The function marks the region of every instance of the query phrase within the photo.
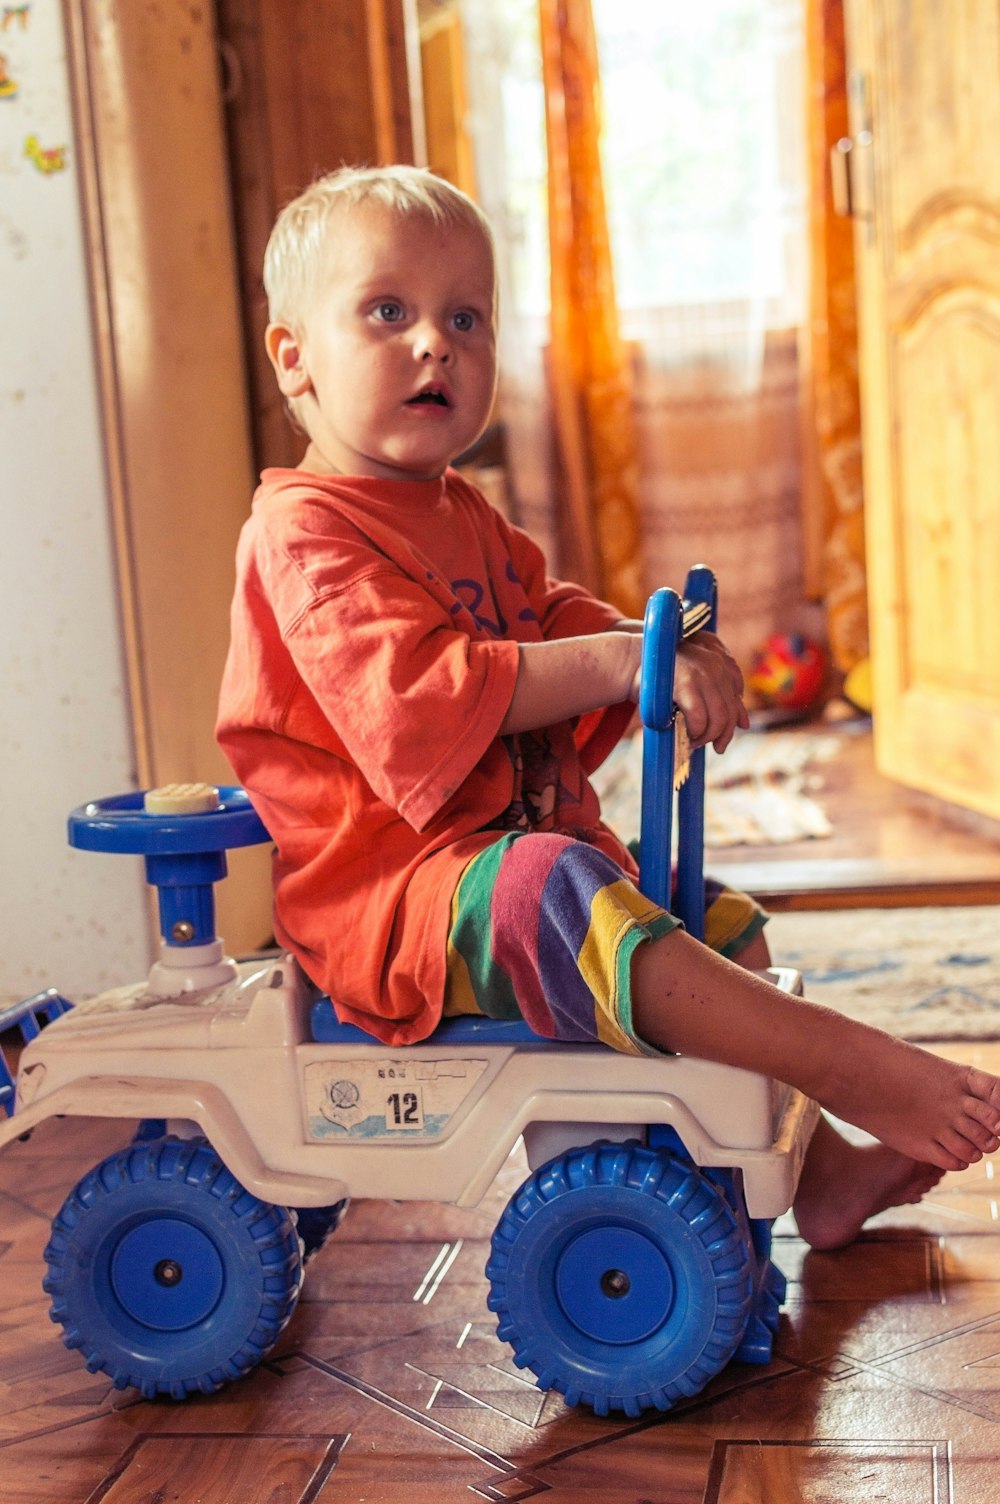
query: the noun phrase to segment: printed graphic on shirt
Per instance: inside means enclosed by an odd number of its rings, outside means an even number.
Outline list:
[[[487,827],[503,830],[533,830],[550,831],[560,827],[560,811],[568,807],[575,812],[580,800],[561,780],[562,760],[548,732],[525,732],[501,738],[514,766],[514,794],[506,809]]]
[[[510,636],[509,622],[502,607],[492,578],[488,577],[485,584],[476,578],[462,577],[450,581],[450,587],[456,599],[451,613],[456,616],[463,608],[469,612],[478,629],[496,638]],[[508,559],[505,565],[505,578],[525,598],[524,588],[512,561]],[[538,616],[528,604],[518,605],[517,610],[517,620],[521,622],[538,622]]]
[[[492,582],[488,582],[493,616],[487,614],[483,607],[486,596],[486,588],[477,580],[465,578],[452,581],[451,587],[456,596],[459,606],[468,610],[478,628],[494,637],[506,636],[509,628],[492,587]]]

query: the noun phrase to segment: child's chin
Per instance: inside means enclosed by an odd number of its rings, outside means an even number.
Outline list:
[[[406,450],[391,458],[388,462],[405,470],[409,470],[421,478],[433,478],[441,475],[461,450],[453,447],[409,446]]]
[[[451,462],[452,456],[416,456],[412,455],[398,456],[387,457],[381,462],[385,476],[414,481],[428,481],[440,478]]]

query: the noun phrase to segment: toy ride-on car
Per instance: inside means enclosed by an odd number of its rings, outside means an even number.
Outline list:
[[[797,1092],[761,1076],[691,1058],[625,1056],[598,1044],[559,1044],[538,1038],[522,1023],[452,1018],[419,1045],[394,1049],[342,1023],[289,957],[233,963],[214,932],[213,883],[226,872],[225,849],[268,839],[243,790],[195,785],[101,800],[74,811],[69,822],[71,844],[92,851],[141,852],[158,893],[163,944],[148,978],[72,1006],[53,991],[0,1013],[0,1030],[18,1026],[26,1039],[15,1080],[0,1072],[0,1149],[51,1117],[117,1117],[130,1122],[120,1150],[86,1171],[55,1216],[45,1256],[52,1317],[91,1369],[149,1396],[207,1393],[253,1369],[273,1345],[295,1310],[307,1257],[337,1224],[351,1196],[477,1205],[521,1136],[531,1171],[496,1225],[486,1271],[499,1334],[540,1385],[599,1412],[664,1410],[700,1389],[732,1359],[767,1362],[785,1282],[770,1260],[770,1221],[790,1206],[816,1109]],[[714,620],[714,578],[702,568],[689,575],[686,600],[658,590],[646,611],[640,708],[645,729],[640,882],[648,896],[665,905],[672,895],[670,836],[674,778],[673,659],[682,633]],[[695,753],[679,793],[678,905],[688,928],[701,935],[703,753]],[[775,985],[795,987],[795,973],[777,971]]]

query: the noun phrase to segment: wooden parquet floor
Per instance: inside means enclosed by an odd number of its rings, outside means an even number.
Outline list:
[[[88,1372],[49,1321],[41,1279],[50,1219],[77,1178],[124,1140],[120,1123],[48,1123],[0,1159],[0,1504],[465,1504],[468,1500],[600,1504],[993,1504],[1000,1451],[1000,1156],[944,1181],[921,1206],[885,1213],[849,1250],[823,1256],[805,1251],[789,1218],[776,1224],[775,1257],[790,1281],[772,1362],[765,1369],[733,1364],[694,1400],[665,1416],[604,1421],[541,1393],[515,1368],[486,1308],[483,1269],[492,1226],[525,1170],[516,1154],[474,1212],[424,1204],[354,1203],[342,1226],[311,1264],[297,1312],[271,1357],[249,1377],[210,1397],[149,1403]],[[799,846],[713,854],[712,868],[783,907],[1000,901],[1000,846],[993,828],[975,826],[880,778],[872,764],[870,739],[854,736],[824,769],[820,798],[835,825],[832,839]],[[1000,1073],[1000,1042],[939,1048]]]
[[[122,1125],[103,1121],[48,1124],[0,1160],[0,1499],[5,1504],[448,1504],[476,1500],[586,1504],[985,1504],[995,1498],[1000,1439],[1000,1163],[991,1161],[945,1180],[923,1205],[882,1214],[853,1248],[824,1256],[805,1251],[789,1218],[776,1224],[775,1255],[790,1283],[772,1362],[763,1369],[733,1364],[697,1398],[666,1416],[604,1421],[539,1392],[513,1365],[485,1306],[484,1262],[491,1228],[525,1167],[515,1154],[481,1206],[471,1212],[424,1204],[359,1202],[310,1266],[297,1312],[272,1356],[251,1376],[210,1397],[148,1403],[86,1371],[78,1354],[64,1349],[40,1286],[49,1219],[78,1175],[122,1142]],[[953,1050],[998,1071],[1000,1043]]]

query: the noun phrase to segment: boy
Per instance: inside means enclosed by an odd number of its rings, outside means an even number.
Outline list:
[[[346,1019],[392,1044],[425,1038],[445,1011],[524,1017],[541,1035],[597,1039],[629,1052],[685,1052],[785,1079],[882,1142],[864,1148],[846,1143],[824,1117],[811,1140],[794,1209],[803,1238],[825,1249],[850,1241],[873,1212],[917,1199],[948,1169],[960,1169],[1000,1147],[1000,1082],[779,991],[746,969],[767,965],[761,913],[747,898],[712,887],[704,946],[637,892],[632,858],[604,824],[588,777],[623,731],[637,694],[642,629],[577,587],[547,578],[540,551],[447,466],[483,431],[494,398],[496,285],[492,236],[478,208],[448,184],[416,168],[341,170],[313,185],[279,215],[266,255],[267,349],[281,391],[310,444],[297,470],[266,470],[239,546],[230,653],[222,689],[218,738],[276,842],[276,932]],[[674,691],[693,743],[723,748],[746,719],[739,670],[717,637],[700,632],[681,648]]]

